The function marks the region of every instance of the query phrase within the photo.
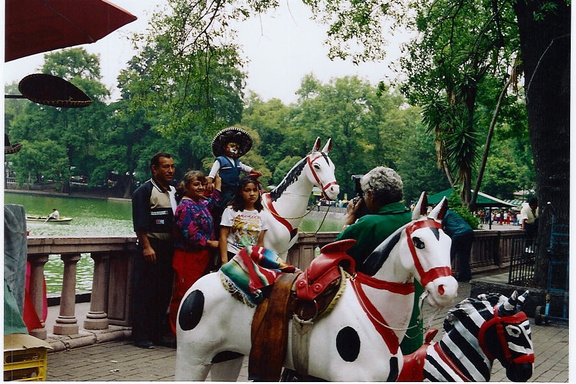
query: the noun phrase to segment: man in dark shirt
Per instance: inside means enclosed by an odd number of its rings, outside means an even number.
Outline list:
[[[454,211],[449,209],[444,216],[442,223],[443,228],[445,232],[452,240],[451,251],[451,260],[457,260],[458,272],[457,281],[466,282],[470,280],[472,276],[471,272],[470,261],[472,244],[474,239],[474,233],[472,227],[459,215]]]
[[[132,303],[133,307],[132,336],[136,346],[149,349],[154,348],[154,344],[163,344],[163,333],[169,331],[166,314],[172,292],[173,280],[172,260],[174,247],[172,233],[174,212],[176,208],[175,188],[169,184],[173,181],[175,169],[174,161],[169,153],[157,153],[151,158],[150,167],[153,177],[140,186],[134,193],[132,199],[133,224],[138,240],[138,253],[134,262]]]
[[[412,213],[403,203],[403,183],[401,178],[393,169],[380,166],[371,170],[360,179],[360,184],[362,191],[362,199],[355,202],[353,201],[349,203],[345,227],[335,240],[354,239],[358,241],[346,252],[356,260],[356,270],[364,272],[364,262],[374,249],[399,228],[411,221]],[[420,310],[418,301],[423,289],[419,282],[415,280],[415,292],[413,312],[406,335],[401,342],[402,353],[406,355],[412,353],[422,345],[423,341],[422,325],[419,320]],[[363,199],[366,206],[368,213],[357,220],[356,215]]]

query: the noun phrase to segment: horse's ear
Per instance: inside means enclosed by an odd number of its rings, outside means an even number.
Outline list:
[[[325,153],[326,155],[330,151],[332,147],[332,142],[330,137],[327,142],[321,152]]]
[[[522,310],[522,308],[524,304],[526,299],[529,295],[529,291],[527,289],[522,295],[518,297],[517,302],[516,308],[517,312],[523,311]]]
[[[425,215],[426,215],[427,207],[427,195],[425,191],[423,191],[420,196],[419,200],[414,209],[412,213],[412,220],[417,220],[421,217]]]
[[[499,316],[503,316],[510,315],[514,314],[516,309],[518,294],[517,290],[514,290],[512,294],[510,296],[504,303],[499,306],[498,312]]]
[[[312,152],[314,152],[318,151],[321,145],[321,142],[320,137],[317,137],[315,141],[314,145],[312,149]]]
[[[439,220],[437,221],[442,221],[448,209],[448,205],[446,197],[443,197],[439,204],[432,210],[432,211],[429,216],[434,219]]]

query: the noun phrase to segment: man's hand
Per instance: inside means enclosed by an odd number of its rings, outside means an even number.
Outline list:
[[[143,248],[143,256],[146,261],[152,262],[156,262],[156,255],[155,250],[150,246],[148,246]]]
[[[351,200],[350,200],[347,207],[347,214],[346,225],[351,225],[355,223],[356,219],[356,215],[358,210],[361,205],[362,201],[363,201],[362,198],[355,198]]]

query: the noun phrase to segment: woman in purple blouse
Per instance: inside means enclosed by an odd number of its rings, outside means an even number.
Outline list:
[[[221,183],[220,176],[215,178],[215,188],[210,196],[205,196],[207,180],[203,172],[199,171],[188,171],[181,182],[185,193],[177,208],[174,216],[175,222],[174,228],[175,248],[173,260],[173,267],[175,275],[174,289],[170,305],[170,326],[175,335],[177,313],[181,300],[186,292],[197,280],[208,272],[212,253],[211,249],[217,250],[219,244],[215,234],[215,224],[211,212],[220,197]]]

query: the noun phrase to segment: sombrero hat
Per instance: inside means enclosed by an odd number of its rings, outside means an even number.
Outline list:
[[[248,132],[242,129],[235,127],[231,127],[222,130],[216,134],[212,142],[212,149],[213,153],[216,157],[224,155],[224,146],[231,142],[236,142],[239,146],[239,156],[243,156],[245,154],[251,149],[252,145],[252,139]]]

